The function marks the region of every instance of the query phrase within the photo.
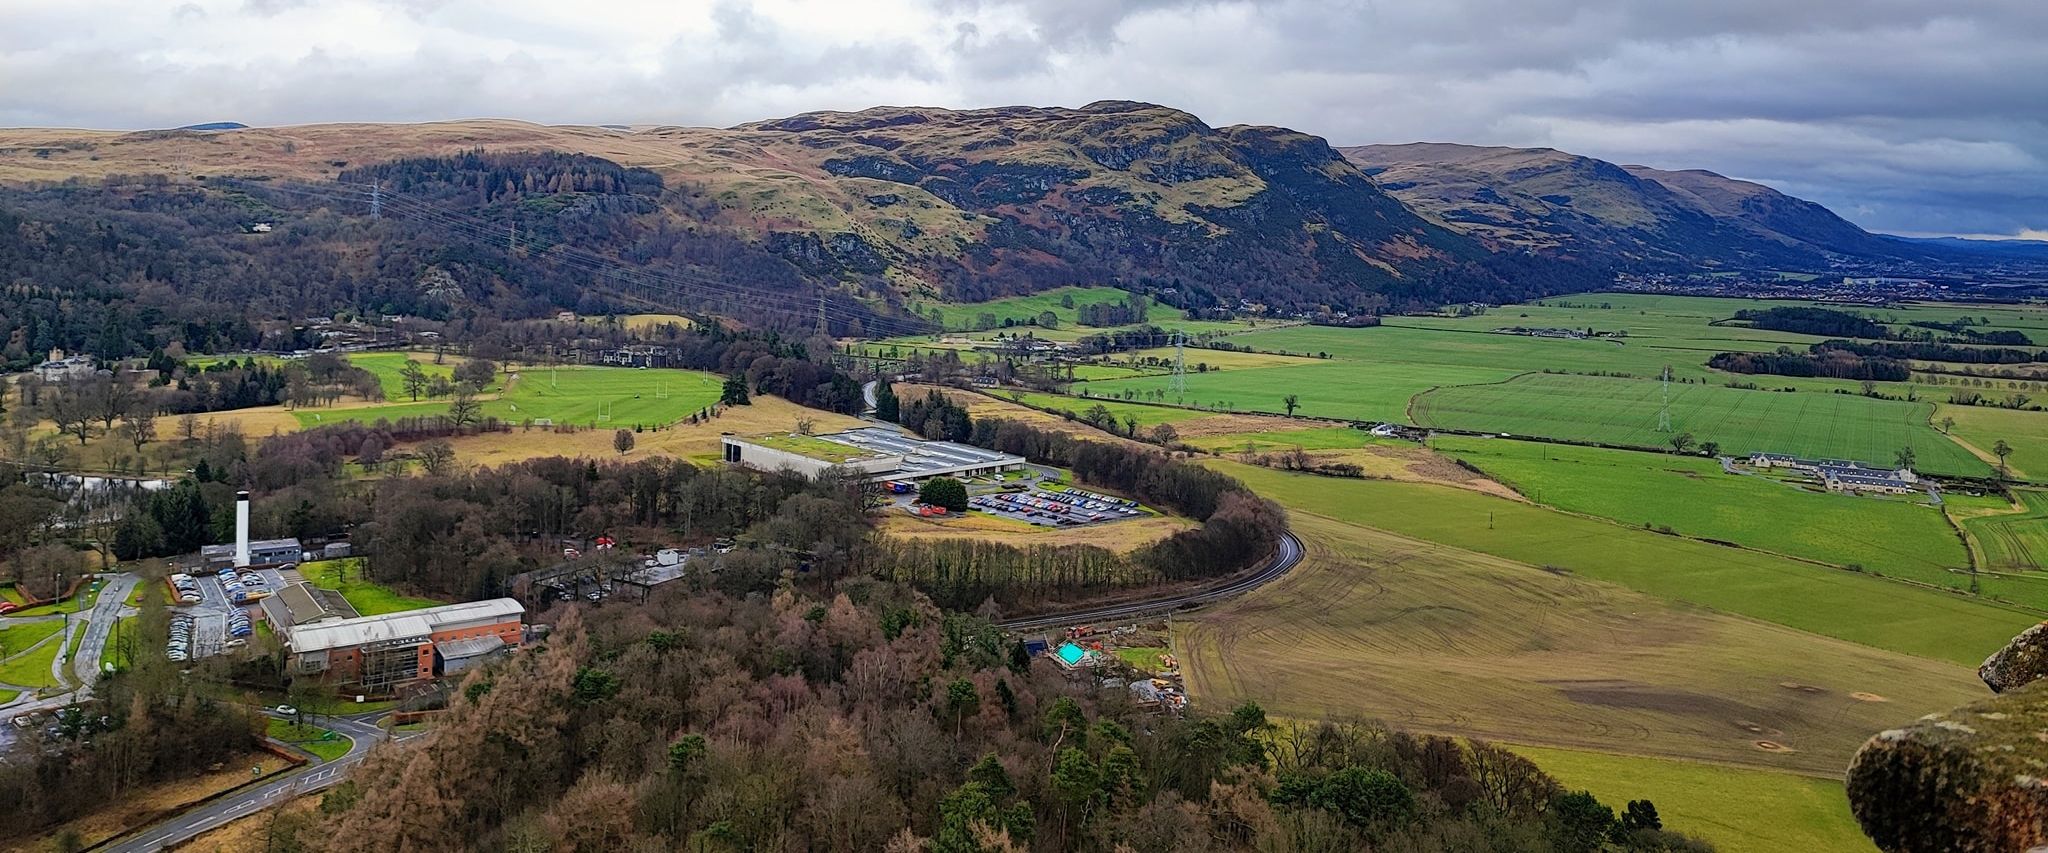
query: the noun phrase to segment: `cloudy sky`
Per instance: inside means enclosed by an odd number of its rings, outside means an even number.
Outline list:
[[[1353,0],[1348,2],[1128,0],[762,0],[191,0],[0,0],[0,125],[148,128],[221,120],[259,124],[506,117],[549,123],[727,124],[811,110],[898,104],[963,107],[1015,104],[1076,105],[1099,99],[1145,100],[1184,108],[1214,124],[1273,123],[1323,135],[1338,145],[1421,140],[1552,147],[1626,163],[1713,170],[1812,198],[1874,231],[2048,237],[2048,1],[2026,0]]]

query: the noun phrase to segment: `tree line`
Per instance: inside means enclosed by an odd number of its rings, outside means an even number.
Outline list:
[[[662,588],[642,607],[567,611],[543,646],[470,674],[422,745],[377,751],[309,816],[281,815],[271,829],[270,849],[284,851],[616,849],[620,850],[1141,851],[1363,850],[1698,851],[1707,846],[1662,829],[1653,804],[1633,800],[1620,810],[1562,786],[1524,758],[1484,742],[1414,735],[1367,723],[1277,724],[1250,703],[1223,713],[1159,716],[1134,704],[1127,690],[1065,675],[1025,656],[984,621],[940,610],[904,586],[864,580],[823,596],[792,589],[742,597]]]
[[[1909,362],[1889,357],[1860,355],[1840,349],[1823,350],[1810,353],[1795,352],[1788,347],[1780,347],[1776,352],[1723,352],[1714,354],[1707,361],[1707,367],[1736,373],[1831,378],[1876,381],[1908,381],[1913,377]]]

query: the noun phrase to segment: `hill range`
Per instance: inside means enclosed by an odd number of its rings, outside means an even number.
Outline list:
[[[54,227],[127,226],[155,245],[196,220],[174,221],[137,197],[167,191],[133,177],[169,175],[173,187],[205,190],[178,210],[248,194],[246,182],[324,186],[398,175],[373,168],[395,160],[551,152],[581,155],[652,174],[628,204],[528,169],[509,191],[453,192],[481,180],[478,168],[412,170],[402,190],[469,214],[523,218],[522,226],[605,254],[705,273],[746,269],[743,285],[766,290],[842,289],[888,312],[902,300],[972,301],[1072,284],[1106,284],[1153,294],[1174,307],[1381,313],[1467,300],[1502,302],[1605,285],[1619,272],[1826,271],[1833,260],[1968,265],[1990,258],[1982,247],[1872,235],[1815,204],[1711,173],[1618,165],[1555,151],[1425,143],[1334,148],[1318,136],[1271,126],[1212,127],[1186,112],[1148,104],[1106,100],[1077,108],[1012,107],[966,110],[882,107],[854,112],[815,112],[728,128],[548,126],[501,120],[247,128],[226,122],[165,131],[0,130],[0,210]],[[479,264],[449,273],[477,298],[536,295],[536,288]],[[250,215],[306,221],[320,208],[360,215],[366,206],[296,201],[259,193]],[[85,193],[60,181],[110,179],[120,192]],[[538,288],[546,299],[599,283],[569,281]],[[602,229],[546,218],[584,216],[601,206]]]

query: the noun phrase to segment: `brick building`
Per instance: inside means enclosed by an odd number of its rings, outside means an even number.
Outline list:
[[[332,621],[292,627],[286,639],[292,673],[317,674],[335,686],[371,694],[386,694],[399,686],[459,672],[521,642],[524,610],[517,600],[504,598]]]

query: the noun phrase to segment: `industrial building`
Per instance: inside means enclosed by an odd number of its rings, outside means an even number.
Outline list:
[[[767,471],[787,470],[815,477],[837,467],[870,481],[916,481],[938,476],[970,477],[1024,469],[1025,458],[952,442],[923,440],[883,427],[865,427],[821,436],[771,435],[747,437],[725,436],[722,441],[725,461]]]
[[[319,622],[291,627],[286,637],[291,672],[319,676],[332,684],[368,694],[387,694],[401,686],[463,671],[522,641],[524,607],[514,599],[502,598],[409,611]]]
[[[250,497],[248,491],[239,491],[237,495],[236,540],[233,544],[208,545],[201,548],[202,561],[209,567],[232,566],[239,569],[254,566],[271,566],[297,562],[301,559],[301,545],[295,538],[250,541]]]
[[[265,617],[272,627],[279,630],[300,626],[357,618],[361,615],[338,591],[319,588],[305,581],[285,586],[274,595],[265,598],[261,601]]]

